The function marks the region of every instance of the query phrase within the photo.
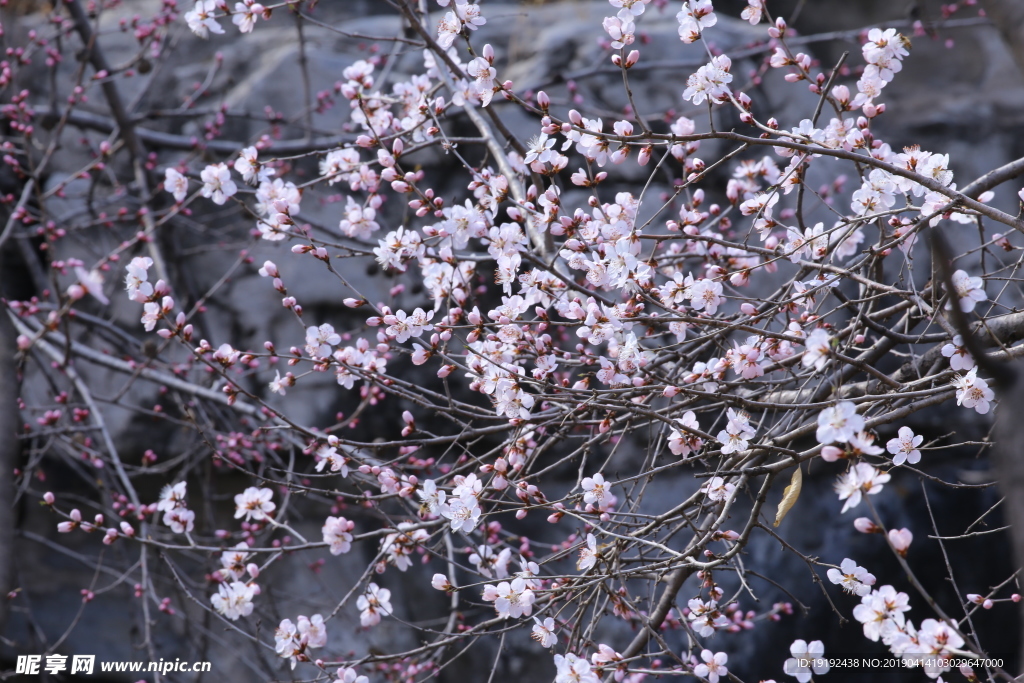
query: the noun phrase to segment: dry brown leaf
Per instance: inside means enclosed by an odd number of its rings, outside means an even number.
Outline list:
[[[790,484],[786,488],[782,499],[779,504],[774,525],[777,528],[781,522],[796,502],[800,494],[802,485],[802,470],[799,464],[792,476]]]

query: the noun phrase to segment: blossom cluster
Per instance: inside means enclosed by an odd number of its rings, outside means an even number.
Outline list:
[[[142,230],[93,268],[78,259],[53,262],[54,277],[74,279],[53,305],[32,301],[10,306],[24,356],[48,351],[55,368],[74,369],[54,347],[63,325],[103,325],[106,339],[128,334],[83,309],[107,304],[105,272],[122,272],[129,310],[160,343],[84,356],[159,384],[160,401],[144,414],[195,432],[192,449],[154,468],[174,476],[152,504],[132,486],[160,456],[151,451],[127,468],[116,450],[79,426],[98,410],[86,395],[34,416],[38,433],[95,462],[112,464],[110,511],[146,526],[146,544],[207,558],[205,608],[228,627],[258,626],[275,607],[266,588],[270,569],[285,559],[319,552],[310,573],[368,558],[332,613],[282,619],[274,634],[274,650],[294,668],[303,662],[345,683],[368,683],[371,664],[395,679],[434,674],[453,643],[517,629],[551,652],[556,683],[641,680],[660,673],[724,682],[737,667],[718,642],[792,613],[791,606],[749,609],[745,546],[767,529],[759,520],[781,474],[788,478],[775,526],[799,501],[804,470],[821,468],[835,480],[831,513],[869,509],[852,527],[878,535],[901,564],[915,541],[910,528],[886,529],[877,502],[957,437],[928,435],[910,416],[927,406],[954,400],[972,420],[997,406],[988,359],[974,356],[969,322],[1003,306],[992,267],[960,255],[947,281],[921,279],[921,232],[971,224],[981,236],[980,251],[1017,248],[1003,235],[988,240],[981,217],[1017,227],[1015,218],[958,191],[950,155],[913,146],[897,151],[881,139],[882,95],[909,56],[909,41],[894,29],[867,30],[856,75],[817,73],[813,56],[791,50],[790,29],[765,0],[747,0],[740,17],[767,35],[743,57],[721,53],[711,38],[726,23],[709,0],[684,0],[675,18],[681,44],[700,43],[706,54],[664,117],[637,110],[630,88],[658,1],[610,0],[598,43],[626,85],[630,109],[613,112],[566,84],[567,98],[519,88],[500,46],[476,45],[487,5],[439,0],[435,16],[402,2],[406,36],[389,58],[373,49],[348,66],[317,102],[343,110],[343,136],[297,155],[278,153],[276,134],[221,152],[150,162],[163,175],[162,198],[143,197]],[[852,609],[866,636],[909,661],[974,651],[957,626],[941,614],[912,624],[908,597],[851,558],[802,558],[861,603]],[[204,217],[205,210],[244,218],[249,244],[207,295],[165,263],[152,221]],[[423,613],[445,603],[447,611],[429,626],[429,638],[406,652],[356,653],[328,664],[328,622],[344,613],[367,629],[405,620],[392,580],[415,589],[432,575]],[[249,275],[285,320],[252,348],[209,321],[217,297]],[[283,12],[276,4],[198,0],[182,19],[196,35],[216,41],[227,18],[244,34]],[[781,123],[745,90],[774,69],[789,86],[807,81],[819,107]],[[804,683],[828,672],[822,641],[795,640],[782,674]],[[637,635],[627,650],[593,641],[602,618],[624,621]],[[80,509],[62,512],[50,497],[62,533],[103,529],[102,515],[84,523]],[[830,163],[847,163],[855,177],[812,188],[813,173]],[[348,269],[357,260],[389,283],[368,293]],[[442,184],[425,159],[435,151],[463,173]],[[679,479],[666,510],[650,502],[664,472]],[[221,483],[207,506],[196,506],[196,485],[212,471]],[[502,118],[513,108],[528,118],[522,143]],[[104,544],[136,536],[128,519],[104,532]],[[738,147],[709,162],[699,157],[723,141]],[[632,188],[622,179],[644,167],[649,183]],[[726,110],[740,122],[732,131],[717,126]],[[326,222],[311,219],[313,206],[334,216]],[[309,286],[321,274],[338,288]],[[418,69],[396,66],[399,52]],[[538,535],[528,518],[552,529]]]

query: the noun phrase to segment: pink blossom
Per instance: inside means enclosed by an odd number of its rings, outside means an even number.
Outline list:
[[[235,519],[243,518],[247,521],[253,520],[260,521],[268,518],[270,513],[274,511],[276,506],[271,500],[273,494],[271,490],[267,488],[248,487],[243,493],[236,495],[234,499],[236,506]]]
[[[821,371],[828,362],[831,349],[831,337],[826,330],[819,328],[815,328],[808,336],[805,342],[806,349],[802,358],[802,363],[804,367],[814,366],[816,371]]]
[[[322,324],[319,326],[311,326],[306,329],[306,351],[309,356],[313,358],[320,359],[329,358],[332,353],[332,346],[340,344],[341,338],[330,324]]]
[[[237,192],[237,187],[231,179],[230,171],[225,163],[207,166],[201,173],[201,178],[204,184],[201,192],[204,197],[212,199],[215,204],[222,205]]]
[[[711,502],[723,502],[728,500],[732,495],[736,488],[734,484],[727,482],[721,477],[712,477],[701,489],[706,495]]]
[[[381,620],[381,615],[391,615],[392,607],[390,602],[391,592],[385,588],[381,588],[375,583],[371,582],[364,593],[357,598],[357,607],[361,612],[360,619],[363,627],[368,628],[379,624]]]
[[[127,274],[125,280],[127,293],[130,299],[137,301],[141,299],[144,300],[153,294],[153,288],[152,284],[148,282],[148,270],[153,264],[153,260],[149,257],[135,257],[126,267]]]
[[[733,81],[733,77],[729,70],[731,66],[731,60],[723,55],[712,58],[711,62],[699,68],[687,81],[687,87],[682,96],[684,100],[691,101],[696,105],[700,104],[707,100],[715,101],[726,98],[730,91],[727,84]]]
[[[439,514],[449,520],[452,532],[461,531],[467,533],[471,532],[477,525],[482,511],[476,497],[467,493],[459,497],[449,498],[447,503],[440,505],[438,509]]]
[[[884,483],[890,480],[890,474],[880,472],[868,463],[861,462],[856,464],[846,473],[840,476],[836,483],[835,488],[840,500],[846,500],[841,512],[845,513],[848,509],[855,507],[860,503],[864,494],[874,495],[881,491]]]
[[[950,367],[955,371],[970,371],[975,365],[974,359],[964,345],[964,341],[961,335],[955,335],[950,343],[945,344],[941,349],[942,355],[950,359]]]
[[[695,413],[691,411],[686,411],[683,416],[675,421],[679,426],[671,430],[668,442],[669,448],[672,453],[684,457],[699,450],[703,444],[703,440],[688,431],[700,429]]]
[[[764,0],[747,0],[748,4],[741,12],[741,18],[747,21],[752,25],[758,24],[762,18],[763,4]]]
[[[214,13],[218,8],[219,3],[218,0],[197,0],[192,10],[186,13],[184,17],[189,27],[195,34],[201,38],[207,38],[211,32],[217,34],[223,34],[224,30],[217,22]]]
[[[863,429],[865,423],[863,417],[857,414],[855,404],[849,401],[842,401],[833,406],[820,411],[818,418],[818,426],[816,434],[819,443],[826,444],[837,442],[845,443],[850,441],[856,433]]]
[[[783,669],[789,676],[794,676],[799,683],[806,683],[811,680],[812,675],[823,675],[830,670],[830,664],[823,658],[824,652],[824,646],[822,641],[813,641],[809,643],[799,638],[791,644],[790,651],[792,658],[785,661]]]
[[[557,629],[553,618],[548,617],[542,621],[536,617],[533,617],[535,624],[532,630],[531,637],[539,642],[542,647],[549,648],[557,644]]]
[[[703,662],[694,667],[693,671],[696,676],[706,679],[711,683],[717,683],[722,678],[727,676],[728,670],[725,665],[728,660],[728,655],[724,652],[713,653],[709,650],[704,649],[701,653],[701,658]]]
[[[952,280],[956,295],[959,299],[959,303],[961,310],[965,313],[972,312],[975,308],[977,303],[983,301],[987,298],[984,288],[984,284],[982,278],[969,276],[964,270],[956,270],[952,276]],[[951,303],[946,307],[951,309]]]
[[[839,585],[847,592],[861,596],[867,595],[876,581],[875,577],[850,559],[845,558],[839,569],[831,568],[826,572],[831,583]]]
[[[503,581],[496,585],[488,584],[484,586],[483,597],[484,601],[494,601],[495,609],[499,617],[506,619],[530,615],[535,598],[533,591],[527,584],[524,578],[516,576],[511,582]]]
[[[588,534],[586,538],[586,543],[580,548],[579,555],[579,559],[577,563],[577,569],[580,571],[586,571],[595,566],[599,555],[596,538],[592,534]]]
[[[368,676],[358,674],[356,669],[348,667],[341,667],[336,670],[335,675],[336,679],[333,683],[370,683]]]
[[[338,555],[346,553],[350,550],[353,539],[351,532],[354,528],[354,522],[348,520],[344,517],[338,517],[328,516],[322,528],[323,539],[325,543],[329,544],[330,551],[332,555]]]
[[[229,584],[223,583],[218,586],[218,592],[211,597],[211,602],[215,610],[231,621],[235,621],[241,617],[250,615],[254,609],[253,600],[255,593],[255,588],[240,581],[235,581]]]
[[[244,0],[244,2],[236,2],[232,19],[233,22],[238,28],[241,33],[251,33],[255,25],[257,16],[261,15],[266,11],[263,5],[253,0]]]
[[[255,147],[251,146],[242,150],[234,165],[234,169],[243,176],[243,179],[247,184],[254,185],[269,181],[270,177],[275,173],[274,169],[268,167],[258,161],[258,152]],[[238,24],[237,20],[240,15],[236,14],[234,19]],[[242,4],[237,3],[236,7]]]
[[[167,168],[165,172],[164,190],[172,193],[177,203],[183,202],[188,193],[188,179],[174,168]]]
[[[894,455],[893,460],[893,464],[898,466],[907,462],[910,464],[915,464],[921,460],[921,453],[917,449],[923,441],[923,435],[915,435],[912,429],[906,426],[902,426],[898,432],[898,436],[888,441],[886,447],[889,453]]]
[[[953,383],[957,388],[957,403],[967,408],[972,408],[980,414],[985,414],[989,411],[990,403],[994,398],[994,393],[983,378],[977,377],[977,369],[975,366],[964,376],[957,375]]]

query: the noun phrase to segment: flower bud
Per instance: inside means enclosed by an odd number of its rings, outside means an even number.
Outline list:
[[[899,530],[892,529],[888,533],[888,538],[890,543],[896,552],[903,557],[906,557],[909,548],[912,542],[913,536],[909,529],[904,528]]]
[[[843,457],[846,453],[841,449],[834,446],[824,446],[821,452],[822,459],[827,462],[834,462]]]
[[[865,517],[861,517],[854,520],[854,526],[856,530],[862,533],[881,533],[881,528],[876,525],[873,521]]]
[[[653,150],[652,146],[648,145],[641,148],[637,161],[639,165],[644,166],[648,164],[652,154]]]

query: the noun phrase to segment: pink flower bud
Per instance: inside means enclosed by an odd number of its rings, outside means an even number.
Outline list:
[[[856,530],[862,533],[880,533],[881,529],[871,520],[865,517],[861,517],[854,520],[854,526]]]
[[[888,538],[892,546],[901,557],[905,557],[912,542],[913,534],[909,529],[904,528],[899,530],[892,529],[888,533]]]
[[[48,492],[44,493],[43,497],[43,501],[48,505],[53,505],[55,501],[55,497],[53,493],[48,491]]]
[[[638,155],[638,164],[642,166],[646,165],[649,163],[653,150],[652,146],[648,145],[643,147]]]
[[[845,453],[844,450],[834,446],[825,446],[822,450],[821,455],[823,460],[827,462],[835,462],[843,457]]]
[[[748,302],[744,302],[740,307],[741,312],[746,315],[756,315],[757,311],[756,307]]]

